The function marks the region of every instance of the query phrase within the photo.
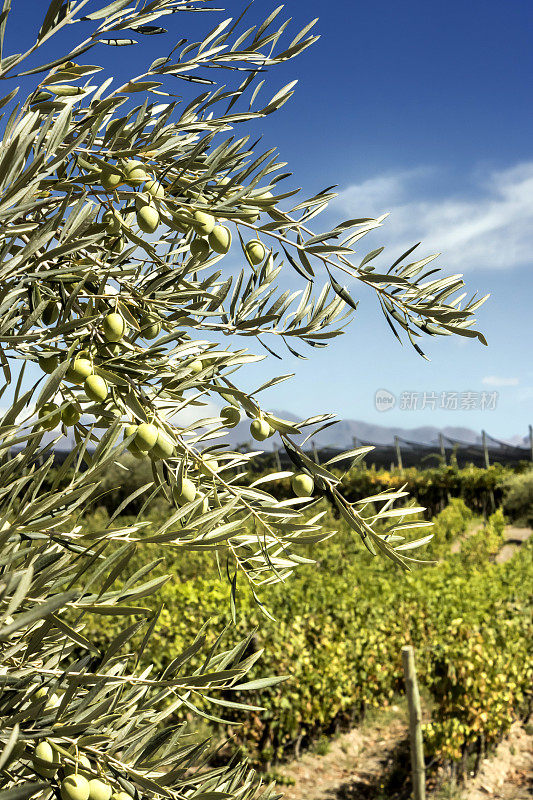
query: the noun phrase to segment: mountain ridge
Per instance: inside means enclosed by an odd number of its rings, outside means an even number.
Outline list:
[[[418,426],[414,427],[388,426],[345,418],[312,436],[306,446],[310,447],[312,442],[318,448],[330,447],[345,450],[354,447],[354,437],[358,444],[367,443],[377,445],[393,445],[396,437],[415,444],[439,446],[439,434],[465,444],[481,445],[482,441],[481,432],[467,427],[459,426],[445,426],[441,428],[434,426]],[[252,449],[271,450],[282,445],[278,434],[262,443],[255,442],[250,435],[250,420],[246,416],[233,428],[228,430],[224,442],[233,447],[246,445]],[[512,446],[529,447],[529,440],[527,436],[513,435],[515,436],[499,440]],[[68,436],[59,438],[54,449],[61,451],[70,449],[75,445],[71,431]],[[273,410],[273,415],[291,422],[301,422],[301,418],[286,410]],[[57,432],[47,432],[43,438],[43,444],[57,436]],[[299,444],[309,435],[307,431],[301,435],[292,437]],[[179,417],[174,421],[179,425]],[[216,410],[212,409],[211,413],[216,414]],[[490,447],[491,441],[490,437],[488,441]]]
[[[352,448],[354,436],[358,443],[365,442],[377,445],[394,445],[395,436],[417,444],[439,445],[439,434],[467,444],[480,445],[482,441],[481,432],[467,427],[457,426],[446,426],[442,428],[434,426],[418,426],[411,428],[396,426],[386,426],[373,423],[367,423],[360,420],[344,419],[310,438],[318,448],[329,447],[344,449]],[[229,441],[234,445],[243,444],[251,440],[249,429],[249,421],[246,417],[233,429],[229,431]],[[514,435],[510,438],[500,440],[511,445],[524,447],[529,444],[527,436]],[[272,414],[291,422],[300,422],[301,418],[285,410],[274,410]],[[264,446],[271,442],[279,443],[279,437],[275,436],[263,443],[264,450],[273,448]],[[306,437],[307,433],[299,437],[293,437],[297,441]]]

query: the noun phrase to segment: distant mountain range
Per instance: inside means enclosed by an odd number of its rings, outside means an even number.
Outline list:
[[[332,447],[342,449],[348,449],[353,446],[354,436],[358,442],[362,441],[380,445],[393,445],[395,436],[416,443],[429,445],[438,443],[440,433],[447,437],[469,444],[482,444],[481,432],[469,428],[449,426],[442,428],[431,426],[422,426],[414,428],[406,428],[373,424],[350,419],[341,421],[312,437],[316,447]],[[249,420],[245,419],[229,432],[229,441],[235,446],[250,441]],[[527,438],[516,435],[501,441],[518,446],[528,446]],[[298,421],[302,419],[287,411],[273,411],[275,415],[288,421]],[[263,444],[264,449],[272,449],[273,443],[279,444],[279,437],[274,437]],[[303,436],[294,438],[296,442],[306,437],[307,433]]]
[[[342,420],[313,436],[312,440],[317,448],[328,447],[343,449],[350,449],[353,445],[354,436],[358,442],[367,442],[378,445],[392,445],[396,436],[414,443],[429,445],[438,443],[440,433],[447,437],[469,444],[481,444],[481,433],[470,428],[449,426],[442,428],[431,426],[423,426],[412,428],[407,428],[366,423],[360,420]],[[253,441],[249,431],[250,420],[246,417],[234,428],[229,430],[224,441],[234,447],[248,443],[251,449],[271,450],[280,445],[279,436],[275,436],[262,443]],[[516,435],[501,441],[517,446],[528,447],[529,443],[527,437]],[[67,438],[63,437],[55,447],[59,450],[69,450],[75,445],[71,433]],[[302,420],[290,412],[274,410],[274,414],[283,419],[296,422]],[[308,431],[303,435],[293,437],[296,442],[300,442],[308,435]],[[48,442],[54,437],[52,433],[47,433],[43,439]]]

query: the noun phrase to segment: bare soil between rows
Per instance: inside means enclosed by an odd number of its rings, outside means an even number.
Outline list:
[[[379,719],[343,734],[332,740],[326,753],[308,752],[300,759],[283,766],[276,775],[285,800],[406,800],[411,796],[410,765],[406,711],[394,705],[391,710],[379,715]],[[437,775],[428,787],[428,797],[434,800],[530,800],[533,796],[533,733],[531,725],[515,722],[508,735],[488,757],[484,759],[476,776],[471,775],[463,785],[452,784],[445,774]]]

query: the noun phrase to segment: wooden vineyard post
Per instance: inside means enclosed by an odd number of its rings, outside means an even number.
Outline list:
[[[488,469],[490,465],[489,455],[488,450],[486,437],[486,433],[483,429],[482,432],[482,443],[483,447],[485,464],[485,468]]]
[[[396,450],[398,467],[399,471],[402,472],[403,470],[403,464],[402,460],[400,444],[398,436],[394,436],[394,441]]]
[[[490,464],[489,453],[487,443],[486,431],[482,430],[482,439],[484,454],[485,464],[485,468],[489,470]],[[496,506],[493,489],[491,489],[489,493],[492,514],[496,511]]]
[[[402,648],[402,659],[408,704],[411,762],[412,773],[413,793],[414,800],[425,800],[425,767],[421,721],[421,706],[415,668],[414,653],[413,647],[409,645]]]
[[[439,441],[440,452],[442,459],[442,463],[445,464],[445,454],[444,441],[442,433],[439,433],[438,437]]]

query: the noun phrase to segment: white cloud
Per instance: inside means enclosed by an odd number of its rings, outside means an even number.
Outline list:
[[[391,211],[380,232],[381,243],[386,243],[388,252],[400,253],[421,240],[420,257],[435,252],[442,253],[441,262],[447,267],[461,272],[475,268],[507,269],[529,263],[533,249],[533,161],[519,164],[511,168],[486,173],[481,177],[476,173],[472,178],[476,184],[475,192],[466,195],[466,187],[472,184],[465,176],[465,193],[451,196],[430,198],[436,182],[436,171],[427,167],[376,176],[359,184],[352,184],[342,191],[331,206],[352,217],[375,216]]]
[[[482,383],[485,385],[496,387],[513,386],[517,386],[519,382],[519,379],[515,377],[509,377],[511,378],[496,376],[487,376],[482,379]]]

